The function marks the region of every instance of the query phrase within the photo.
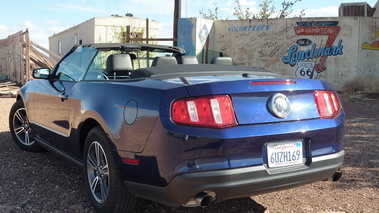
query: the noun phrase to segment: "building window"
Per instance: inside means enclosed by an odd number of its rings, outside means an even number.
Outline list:
[[[58,41],[58,54],[61,55],[62,53],[62,42],[60,41]]]

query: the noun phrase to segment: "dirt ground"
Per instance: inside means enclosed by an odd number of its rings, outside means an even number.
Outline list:
[[[373,100],[361,97],[344,103],[344,107],[347,117],[344,136],[346,156],[343,169],[344,174],[338,182],[319,182],[292,189],[241,199],[230,200],[204,208],[172,208],[141,199],[134,212],[174,212],[178,213],[191,212],[218,212],[222,213],[229,212],[263,212],[267,213],[282,212],[308,212],[327,213],[373,212],[379,212],[379,131],[379,99]],[[14,143],[11,138],[8,126],[8,114],[14,98],[0,98],[0,207],[0,213],[53,212],[94,212],[83,186],[83,178],[81,169],[47,152],[37,153],[30,153],[20,150]]]

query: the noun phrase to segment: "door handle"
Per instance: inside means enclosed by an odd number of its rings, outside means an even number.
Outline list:
[[[66,92],[64,92],[58,96],[60,97],[62,102],[68,99],[68,96]]]

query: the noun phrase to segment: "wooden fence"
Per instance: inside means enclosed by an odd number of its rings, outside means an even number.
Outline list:
[[[55,54],[35,43],[29,39],[29,33],[27,28],[25,32],[21,31],[9,36],[5,39],[0,40],[0,75],[6,75],[10,81],[23,85],[28,81],[32,79],[31,73],[34,69],[42,67],[48,68],[52,68],[61,57]]]

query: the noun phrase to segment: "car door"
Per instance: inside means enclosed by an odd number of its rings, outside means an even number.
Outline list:
[[[85,47],[78,47],[77,49],[60,61],[54,69],[52,78],[41,82],[34,94],[34,112],[33,121],[36,125],[37,130],[35,131],[40,138],[59,149],[63,151],[68,151],[68,145],[67,145],[71,130],[71,120],[70,118],[71,112],[70,108],[71,104],[71,95],[76,86],[82,79],[87,70],[90,63],[96,53],[96,49]]]

